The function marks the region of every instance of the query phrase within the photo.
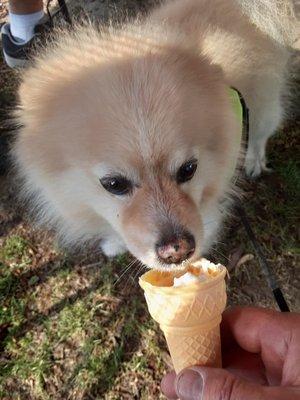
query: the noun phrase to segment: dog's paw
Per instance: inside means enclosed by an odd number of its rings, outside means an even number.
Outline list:
[[[245,170],[246,174],[249,178],[254,179],[261,175],[262,171],[262,166],[259,159],[257,158],[247,158],[245,162]]]
[[[248,151],[246,156],[245,163],[245,170],[246,174],[250,179],[254,179],[260,176],[263,172],[267,172],[268,173],[272,172],[272,169],[267,167],[266,164],[267,164],[266,159],[264,152],[259,153],[261,154],[250,152],[252,151]]]
[[[124,242],[117,238],[106,238],[108,239],[104,239],[101,243],[101,248],[104,254],[108,257],[114,257],[127,251],[126,244],[125,246]]]

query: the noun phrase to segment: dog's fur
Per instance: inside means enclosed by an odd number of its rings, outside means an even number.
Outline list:
[[[221,203],[230,193],[233,170],[239,157],[239,125],[228,95],[228,86],[236,87],[243,95],[250,110],[250,140],[245,164],[248,175],[258,175],[265,167],[265,142],[280,124],[283,114],[280,96],[285,87],[285,76],[289,54],[291,13],[279,2],[264,0],[249,1],[221,0],[172,0],[153,11],[147,18],[117,29],[109,28],[101,32],[91,27],[76,29],[74,33],[63,34],[25,74],[19,91],[20,99],[19,121],[22,125],[13,150],[16,163],[25,182],[24,190],[35,204],[35,213],[45,222],[55,226],[63,239],[70,244],[101,238],[101,247],[107,255],[112,256],[127,249],[145,264],[152,266],[168,267],[157,260],[155,246],[164,231],[180,226],[187,230],[196,238],[195,258],[209,249],[222,220]],[[116,196],[109,193],[101,186],[99,179],[110,174],[122,174],[137,184],[130,195]],[[181,185],[176,184],[174,176],[181,165],[192,157],[198,159],[198,168],[192,180]]]

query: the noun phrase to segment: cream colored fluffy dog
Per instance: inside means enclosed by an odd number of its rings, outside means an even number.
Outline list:
[[[211,246],[220,225],[224,200],[229,196],[240,153],[240,126],[228,95],[229,87],[233,86],[243,94],[250,112],[250,135],[245,167],[249,175],[258,175],[265,167],[265,145],[283,118],[283,109],[280,98],[284,89],[291,36],[289,3],[264,0],[248,1],[226,0],[175,0],[167,2],[150,14],[146,20],[137,21],[119,29],[112,28],[100,32],[92,27],[77,29],[75,33],[65,34],[25,73],[20,89],[20,108],[18,117],[21,124],[13,152],[19,170],[24,179],[24,191],[31,199],[35,212],[42,221],[55,226],[62,239],[69,244],[84,243],[88,240],[98,240],[104,252],[109,256],[128,250],[146,265],[159,268],[171,268],[197,257]]]

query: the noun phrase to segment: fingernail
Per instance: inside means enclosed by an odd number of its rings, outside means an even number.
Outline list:
[[[184,370],[177,376],[175,385],[177,393],[181,400],[200,400],[202,397],[203,383],[203,379],[201,375],[197,370],[193,369]]]

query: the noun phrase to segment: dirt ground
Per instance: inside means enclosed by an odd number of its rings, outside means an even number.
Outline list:
[[[149,318],[141,291],[137,284],[137,277],[143,272],[139,265],[128,255],[107,261],[97,249],[87,249],[86,254],[74,254],[59,248],[50,234],[32,227],[23,210],[16,206],[12,175],[9,169],[0,178],[0,399],[70,399],[74,400],[89,399],[162,399],[159,388],[160,378],[171,367],[164,340],[156,324]],[[291,310],[300,311],[299,224],[300,171],[299,160],[299,120],[296,115],[299,108],[299,56],[295,55],[293,74],[294,105],[289,119],[269,143],[268,156],[274,171],[253,182],[243,181],[243,202],[253,229],[270,265],[273,269]],[[213,260],[222,262],[229,267],[228,296],[229,305],[255,305],[276,308],[271,291],[261,270],[256,256],[238,216],[234,214],[227,220],[221,242],[217,243],[209,256]],[[70,1],[68,5],[72,16],[79,18],[86,15],[103,23],[112,18],[120,19],[120,15],[133,15],[137,12],[145,12],[158,1],[110,0]],[[18,75],[5,66],[1,59],[0,70],[0,141],[11,143],[13,132],[9,128],[7,122],[15,103]],[[0,1],[0,22],[6,18],[6,1]]]

